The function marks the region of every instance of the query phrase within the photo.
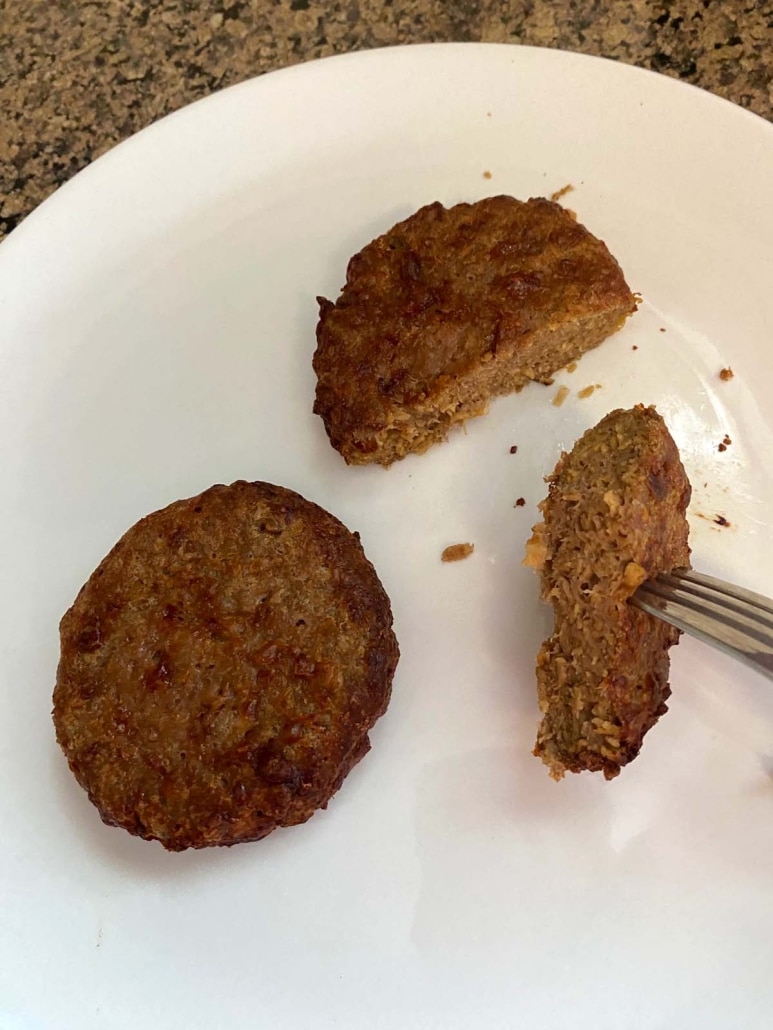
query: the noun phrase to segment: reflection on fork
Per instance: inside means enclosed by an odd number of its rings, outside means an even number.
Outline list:
[[[773,600],[715,578],[688,570],[677,570],[669,574],[662,574],[642,584],[631,599],[637,607],[726,652],[773,680]]]

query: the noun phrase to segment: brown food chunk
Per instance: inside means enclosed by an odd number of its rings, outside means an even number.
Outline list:
[[[369,749],[368,731],[387,706],[398,655],[389,601],[357,538],[331,515],[292,491],[263,483],[236,482],[175,503],[141,520],[123,536],[89,579],[61,623],[61,655],[54,694],[54,719],[57,737],[72,770],[105,821],[175,851],[261,839],[277,827],[303,823],[337,791],[350,769]]]
[[[689,567],[688,526],[685,516],[691,489],[674,442],[657,410],[641,406],[612,412],[580,439],[569,454],[563,454],[549,480],[549,493],[542,505],[544,519],[529,542],[525,563],[541,571],[541,594],[554,608],[554,632],[542,647],[537,660],[538,698],[543,715],[534,752],[549,766],[552,777],[559,780],[565,772],[602,771],[609,780],[639,753],[644,735],[665,711],[668,695],[669,647],[678,641],[679,631],[627,603],[639,584],[659,573]]]
[[[321,297],[314,368],[318,378],[314,411],[321,416],[332,444],[350,464],[379,463],[387,466],[411,452],[419,453],[447,437],[450,428],[486,411],[491,397],[520,390],[529,381],[549,382],[551,375],[612,334],[636,308],[635,299],[608,248],[574,220],[561,206],[541,198],[521,202],[505,195],[447,209],[439,203],[430,204],[365,247],[349,261],[346,284],[336,304]]]
[[[732,368],[728,367],[720,370],[719,377],[722,381],[728,381],[735,377]]]
[[[474,545],[470,543],[459,543],[446,547],[441,554],[441,560],[444,562],[454,562],[462,560],[470,556],[474,550]]]
[[[567,184],[555,191],[551,194],[549,199],[554,202],[558,202],[565,195],[573,191],[575,187],[571,184]]]

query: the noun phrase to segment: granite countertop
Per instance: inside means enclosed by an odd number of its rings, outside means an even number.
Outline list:
[[[349,50],[418,42],[483,41],[555,47],[610,57],[672,75],[716,93],[767,118],[773,118],[773,0],[471,0],[215,0],[210,3],[193,0],[12,0],[0,4],[0,240],[52,191],[104,151],[165,114],[225,86],[286,65]]]

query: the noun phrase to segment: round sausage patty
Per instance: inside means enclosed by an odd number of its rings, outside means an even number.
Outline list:
[[[283,487],[239,481],[175,503],[142,519],[123,536],[89,579],[60,623],[61,655],[54,694],[53,716],[58,740],[74,773],[105,821],[175,851],[261,839],[277,827],[303,823],[335,793],[351,768],[370,749],[368,731],[387,706],[398,655],[389,600],[357,537],[325,510]]]

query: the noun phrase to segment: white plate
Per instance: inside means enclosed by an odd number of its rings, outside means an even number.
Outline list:
[[[630,67],[560,52],[480,45],[446,45],[357,54],[283,71],[223,92],[157,124],[102,158],[47,201],[0,248],[0,453],[2,457],[2,681],[0,685],[0,1027],[68,1030],[239,1028],[604,1028],[767,1027],[773,1005],[769,950],[773,920],[773,697],[768,683],[688,639],[673,654],[671,711],[647,737],[641,756],[612,784],[589,774],[554,784],[531,752],[537,719],[532,661],[550,622],[533,577],[518,565],[546,473],[580,433],[613,407],[655,401],[672,428],[695,488],[691,519],[695,565],[765,592],[773,587],[772,531],[773,127],[705,93]],[[268,479],[298,489],[358,529],[392,599],[402,655],[390,709],[373,734],[373,749],[324,814],[258,844],[177,856],[101,824],[56,747],[48,711],[58,652],[57,621],[106,550],[136,518],[172,500],[239,477]],[[548,194],[569,182],[577,188],[565,201],[612,249],[645,305],[620,334],[558,378],[573,390],[563,408],[551,406],[552,390],[535,386],[504,400],[444,446],[391,468],[346,468],[312,414],[315,295],[337,296],[349,254],[424,202]],[[444,545],[471,540],[476,553],[457,566],[439,563]],[[575,393],[592,382],[603,388],[584,401]]]

